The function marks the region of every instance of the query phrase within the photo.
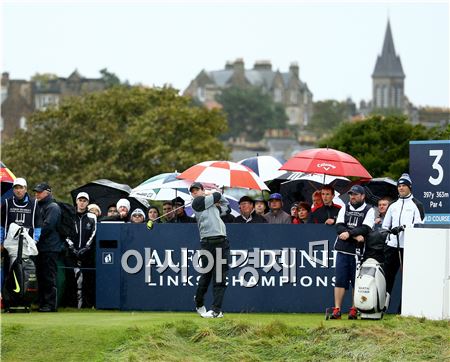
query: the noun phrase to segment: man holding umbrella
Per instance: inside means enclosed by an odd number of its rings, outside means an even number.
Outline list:
[[[226,273],[228,269],[229,247],[229,243],[226,236],[226,226],[220,217],[221,213],[225,214],[228,209],[228,202],[225,197],[218,192],[214,192],[210,195],[206,195],[202,183],[195,182],[191,185],[189,190],[194,199],[192,203],[192,207],[194,211],[199,229],[201,242],[201,250],[207,254],[212,255],[213,266],[211,270],[201,275],[195,297],[196,309],[199,314],[204,318],[223,318],[222,304],[226,287]],[[212,279],[213,286],[213,299],[212,309],[207,311],[204,305],[204,297]],[[204,253],[200,258],[202,267],[209,269],[208,258]],[[218,267],[222,269],[215,272]],[[219,207],[215,206],[218,202]]]

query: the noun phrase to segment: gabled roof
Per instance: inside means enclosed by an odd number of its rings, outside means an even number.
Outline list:
[[[217,71],[214,71],[208,72],[208,76],[220,87],[224,87],[230,78],[232,76],[233,72],[232,70],[221,70]]]
[[[249,83],[255,86],[262,86],[267,89],[272,89],[275,76],[276,76],[277,72],[272,70],[265,70],[248,69],[244,70],[245,77]],[[220,70],[205,72],[208,76],[217,86],[221,87],[225,87],[230,79],[233,75],[234,71],[233,69],[226,69],[224,70]],[[284,83],[285,87],[287,87],[292,76],[290,72],[280,73]],[[308,88],[305,82],[300,81],[300,90],[307,90]]]
[[[396,55],[390,24],[388,20],[384,41],[382,52],[381,56],[378,56],[372,77],[382,78],[383,77],[398,77],[405,78],[401,62],[400,57]]]

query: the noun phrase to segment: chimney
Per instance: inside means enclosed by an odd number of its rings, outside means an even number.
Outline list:
[[[7,86],[9,82],[9,73],[7,72],[3,72],[2,75],[1,81],[1,85]]]
[[[233,64],[233,68],[236,72],[237,71],[243,72],[244,70],[244,62],[243,58],[237,58]]]
[[[233,63],[231,61],[227,61],[225,65],[225,70],[232,70],[233,68]]]
[[[269,60],[259,60],[255,62],[254,66],[254,70],[266,70],[271,71],[272,69],[271,61]]]
[[[293,74],[296,79],[299,79],[299,67],[297,62],[292,62],[290,65],[289,70],[291,74]]]

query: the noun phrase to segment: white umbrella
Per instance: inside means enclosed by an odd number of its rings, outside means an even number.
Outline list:
[[[191,182],[184,180],[180,180],[175,177],[181,174],[176,172],[173,173],[165,173],[151,177],[136,187],[131,191],[130,196],[144,198],[151,200],[156,200],[160,201],[167,200],[171,200],[179,196],[180,197],[187,201],[191,200],[189,189]]]

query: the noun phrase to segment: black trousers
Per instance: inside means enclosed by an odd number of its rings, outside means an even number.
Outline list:
[[[95,300],[96,286],[95,281],[96,277],[95,262],[95,250],[90,250],[79,260],[74,256],[70,254],[65,256],[64,260],[65,268],[65,285],[62,303],[63,306],[78,308],[88,308],[95,307]]]
[[[58,252],[40,252],[37,256],[36,273],[38,284],[38,291],[39,307],[47,307],[54,310],[57,310],[57,261],[59,254]]]
[[[196,306],[200,307],[204,305],[204,298],[212,279],[213,291],[213,297],[212,310],[219,313],[222,309],[222,305],[226,287],[226,274],[229,268],[229,259],[230,254],[229,243],[225,236],[222,238],[217,238],[212,241],[205,239],[201,240],[201,250],[207,250],[213,257],[213,261],[214,263],[212,269],[208,272],[201,275],[195,297]],[[221,266],[220,280],[217,280],[216,275],[217,257],[216,257],[218,248],[222,251],[222,259],[226,260],[225,264]],[[208,258],[203,254],[200,258],[202,267],[207,269],[208,263]]]
[[[400,268],[400,257],[403,264],[403,248],[398,249],[398,248],[385,245],[385,260],[383,269],[384,269],[386,280],[386,291],[392,295],[392,291],[397,273]],[[400,250],[400,256],[399,255]]]

